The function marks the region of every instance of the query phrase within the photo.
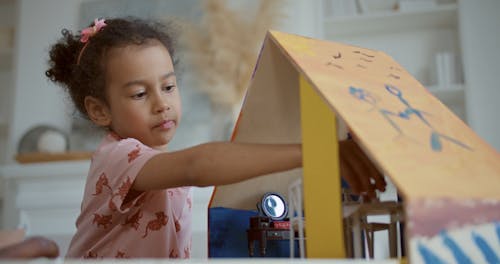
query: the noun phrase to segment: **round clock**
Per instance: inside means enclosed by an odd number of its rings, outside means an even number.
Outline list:
[[[287,217],[288,207],[284,198],[280,194],[272,192],[267,192],[269,193],[264,194],[261,200],[261,209],[264,215],[265,215],[273,220],[281,220]]]

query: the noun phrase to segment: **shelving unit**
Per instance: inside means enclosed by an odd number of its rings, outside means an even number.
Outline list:
[[[452,85],[447,87],[448,88],[444,88],[437,86],[429,86],[427,87],[429,91],[446,103],[446,102],[452,104],[463,103],[464,96],[465,90],[465,86],[462,84],[456,84]]]
[[[467,111],[465,102],[466,88],[460,75],[448,85],[439,84],[436,62],[436,55],[442,52],[449,52],[457,56],[458,65],[462,56],[459,33],[459,2],[451,0],[445,2],[436,0],[436,5],[431,8],[412,10],[389,10],[381,12],[364,13],[360,12],[352,15],[334,16],[329,14],[323,7],[331,7],[333,2],[327,3],[332,0],[322,0],[317,14],[321,14],[319,24],[322,28],[322,38],[330,40],[382,51],[393,57],[445,105],[460,118],[467,123]]]
[[[429,9],[423,9],[412,11],[394,11],[380,12],[365,14],[360,14],[348,16],[328,16],[324,18],[324,32],[325,36],[334,36],[339,37],[352,35],[369,34],[374,34],[422,29],[432,29],[438,27],[450,27],[455,25],[457,20],[457,4],[440,5],[435,8]]]
[[[458,3],[454,1],[438,4],[431,8],[401,11],[397,10],[377,11],[365,13],[359,13],[352,15],[330,15],[323,7],[333,5],[327,0],[322,0],[319,13],[322,14],[320,23],[324,39],[341,42],[382,51],[393,57],[431,92],[462,119],[466,122],[465,95],[465,87],[462,83],[461,68],[457,73],[457,84],[442,85],[438,84],[436,65],[436,55],[441,52],[448,52],[457,56],[457,63],[460,64],[461,51],[458,33]]]

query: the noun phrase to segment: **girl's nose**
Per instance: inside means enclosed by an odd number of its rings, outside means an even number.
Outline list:
[[[156,106],[155,112],[160,113],[165,111],[169,111],[170,110],[170,106],[164,101],[160,103]]]
[[[155,97],[157,97],[155,101],[154,110],[154,112],[159,113],[170,110],[170,104],[169,104],[167,99],[165,97],[160,94]]]
[[[156,112],[162,112],[170,110],[170,106],[166,104],[162,104],[158,106],[156,110]]]

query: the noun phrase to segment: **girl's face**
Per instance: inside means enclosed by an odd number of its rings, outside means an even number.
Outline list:
[[[171,57],[167,49],[160,42],[154,41],[145,45],[131,45],[121,48],[114,48],[107,54],[106,71],[106,83],[108,107],[110,122],[109,127],[122,138],[134,138],[153,148],[164,150],[174,135],[181,118],[181,102]]]

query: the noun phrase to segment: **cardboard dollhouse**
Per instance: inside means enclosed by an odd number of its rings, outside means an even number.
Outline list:
[[[255,214],[255,206],[262,194],[271,191],[286,194],[289,184],[301,177],[303,181],[306,245],[307,258],[344,258],[346,249],[344,244],[336,123],[338,118],[343,119],[357,142],[380,170],[392,180],[403,198],[406,223],[405,238],[410,263],[454,263],[461,259],[469,259],[473,262],[496,261],[500,258],[500,154],[479,137],[392,58],[382,52],[274,31],[270,31],[267,35],[232,138],[236,142],[283,143],[303,143],[303,168],[262,177],[231,185],[216,187],[209,206],[209,256],[214,257],[235,255],[218,255],[221,250],[237,247],[247,250],[244,230],[248,225],[248,217]]]

